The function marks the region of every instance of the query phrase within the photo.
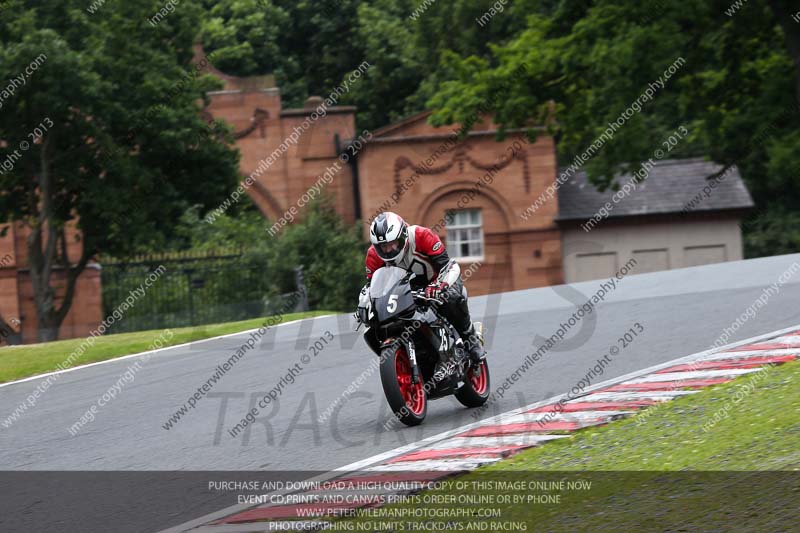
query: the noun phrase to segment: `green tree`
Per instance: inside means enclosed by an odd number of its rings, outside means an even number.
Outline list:
[[[289,22],[289,14],[269,0],[223,0],[205,2],[208,12],[204,19],[202,27],[202,41],[207,51],[214,51],[214,65],[225,72],[244,76],[259,75],[272,72],[282,67],[285,55],[282,50],[280,41]]]
[[[272,0],[290,15],[290,24],[286,27],[283,40],[283,50],[297,67],[293,74],[286,69],[286,74],[294,75],[303,80],[305,85],[305,95],[295,90],[290,96],[288,104],[298,106],[307,95],[327,96],[341,80],[343,76],[356,68],[363,61],[355,37],[355,19],[357,15],[357,8],[362,0]],[[291,79],[284,77],[278,76],[279,83],[290,85]]]
[[[797,111],[800,100],[799,25],[790,20],[788,0],[751,0],[732,13],[730,1],[680,0],[606,0],[599,2],[546,2],[524,1],[531,12],[525,29],[509,42],[492,47],[492,57],[445,55],[444,66],[452,75],[439,85],[429,104],[437,110],[432,120],[438,125],[462,120],[486,105],[504,127],[518,127],[545,120],[555,108],[556,120],[549,131],[557,136],[560,156],[565,160],[582,152],[679,58],[683,61],[670,79],[585,165],[592,181],[602,188],[610,185],[618,171],[628,171],[650,157],[670,133],[683,125],[691,134],[670,156],[705,154],[725,166],[738,165],[758,205],[764,205],[772,198],[789,212],[800,199],[800,180],[796,179],[800,161],[800,116]],[[787,241],[763,235],[759,242],[776,243],[770,254],[797,250],[780,244]],[[510,86],[507,98],[492,101],[491,96],[500,86]],[[525,65],[529,74],[520,77],[518,66]],[[773,223],[749,227],[781,228]]]
[[[296,291],[296,268],[302,265],[306,280],[320,280],[308,285],[310,308],[347,311],[353,308],[359,291],[364,282],[364,258],[369,245],[363,241],[360,224],[346,225],[336,212],[331,196],[325,195],[309,204],[303,211],[301,219],[272,238],[265,230],[272,225],[255,209],[246,209],[221,215],[212,226],[203,222],[201,206],[194,206],[186,211],[175,226],[176,238],[157,250],[212,252],[225,248],[236,248],[243,253],[238,263],[254,269],[261,268],[267,289],[261,296],[271,298]]]
[[[447,63],[442,63],[441,58],[450,54],[489,57],[492,43],[502,42],[519,30],[524,19],[509,11],[505,16],[496,16],[480,27],[478,19],[494,4],[495,0],[460,0],[438,1],[427,5],[421,0],[372,0],[358,5],[357,25],[352,54],[360,54],[358,63],[366,59],[372,67],[351,89],[342,101],[358,106],[358,126],[371,129],[386,125],[403,117],[426,109],[426,103],[441,81],[448,79],[450,74]]]
[[[361,61],[367,60],[371,66],[357,82],[351,85],[348,93],[342,97],[342,102],[358,107],[357,120],[360,128],[374,129],[387,124],[417,110],[413,97],[426,76],[425,64],[420,49],[415,45],[414,25],[409,22],[408,17],[411,10],[411,2],[394,0],[375,0],[373,3],[360,3],[355,19],[354,52]]]
[[[446,72],[437,68],[444,53],[490,55],[491,43],[502,42],[523,28],[526,11],[515,4],[508,5],[507,12],[480,25],[477,20],[495,4],[497,0],[447,0],[426,4],[419,0],[206,0],[207,15],[203,25],[202,40],[206,50],[215,54],[215,65],[226,73],[242,76],[274,74],[282,93],[284,106],[300,106],[309,95],[326,96],[365,60],[372,66],[350,89],[340,102],[359,106],[358,127],[373,129],[423,109],[426,101]]]
[[[800,249],[800,211],[787,209],[784,205],[773,202],[758,212],[764,211],[746,221],[743,228],[744,232],[744,243],[746,255],[756,257],[774,255],[776,250],[783,251],[796,251]]]
[[[266,266],[276,283],[277,292],[283,293],[295,291],[294,267],[303,266],[306,279],[320,279],[319,283],[309,287],[309,306],[314,309],[328,309],[344,311],[354,309],[358,292],[365,282],[364,271],[364,260],[368,245],[363,242],[359,225],[347,226],[337,214],[328,196],[309,204],[300,222],[287,227],[270,248],[270,258]]]
[[[181,217],[175,226],[175,237],[172,241],[151,252],[157,252],[165,249],[178,251],[190,249],[196,251],[212,252],[224,249],[253,250],[265,250],[270,241],[264,232],[268,225],[262,213],[252,204],[245,200],[234,206],[225,213],[217,217],[212,224],[208,224],[203,217],[203,209],[201,205],[192,206]]]
[[[96,252],[122,256],[168,233],[176,220],[189,205],[200,204],[209,208],[218,204],[238,180],[238,155],[227,143],[200,118],[198,102],[215,83],[211,77],[198,76],[191,63],[193,43],[203,10],[191,3],[183,4],[154,27],[147,22],[163,5],[163,1],[108,2],[90,14],[84,0],[64,0],[33,7],[19,0],[13,0],[0,21],[0,80],[19,77],[36,57],[46,58],[0,110],[0,160],[17,159],[0,177],[0,219],[20,222],[29,228],[28,249],[40,341],[54,340],[72,302],[77,278]],[[67,258],[65,228],[74,223],[83,248],[80,258]],[[63,300],[57,302],[57,288],[63,284]],[[66,276],[58,282],[58,269]]]
[[[201,38],[206,50],[215,54],[215,65],[226,73],[239,76],[274,74],[283,96],[284,106],[300,106],[309,95],[327,95],[338,83],[345,72],[351,71],[360,64],[361,53],[354,48],[354,19],[359,0],[205,0],[208,11],[202,27]]]

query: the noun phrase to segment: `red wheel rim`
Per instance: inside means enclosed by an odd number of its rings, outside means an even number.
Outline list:
[[[412,413],[416,415],[422,415],[425,400],[422,380],[419,380],[416,384],[412,384],[411,364],[407,354],[404,348],[397,348],[395,355],[395,361],[397,377],[401,393],[405,401],[407,409]]]
[[[485,360],[480,363],[480,371],[479,376],[475,371],[475,369],[471,367],[468,371],[468,375],[472,388],[477,394],[482,395],[486,392],[487,386],[487,379],[488,369],[486,365],[486,361]]]

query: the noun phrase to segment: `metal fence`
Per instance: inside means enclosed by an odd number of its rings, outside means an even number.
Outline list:
[[[191,326],[249,319],[275,314],[279,310],[286,311],[285,300],[293,294],[277,294],[267,265],[257,257],[239,253],[175,253],[169,254],[142,256],[125,260],[105,259],[102,263],[102,293],[104,316],[108,316],[133,294],[136,300],[109,329],[113,333]],[[296,311],[306,306],[304,300],[300,299]],[[149,275],[152,283],[145,285]]]

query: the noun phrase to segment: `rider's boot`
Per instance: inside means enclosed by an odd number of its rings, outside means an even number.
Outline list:
[[[466,350],[474,366],[478,366],[482,361],[486,359],[486,352],[481,341],[478,336],[475,330],[474,324],[470,324],[469,330],[460,335],[465,343]]]
[[[452,290],[457,296],[446,299],[444,304],[441,309],[450,322],[457,330],[464,343],[464,347],[474,366],[479,368],[480,363],[486,358],[486,353],[471,321],[467,299],[466,295],[466,291],[460,282],[459,285],[452,288]]]

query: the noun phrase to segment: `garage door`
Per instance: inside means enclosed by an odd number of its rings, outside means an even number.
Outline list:
[[[636,262],[636,274],[641,273],[661,271],[669,269],[669,258],[667,249],[654,249],[652,250],[643,250],[633,251],[632,255]]]
[[[684,248],[685,266],[688,267],[727,261],[725,245],[712,245],[710,246],[704,246],[688,247]]]
[[[576,255],[576,282],[605,278],[615,275],[617,268],[617,256],[616,252],[605,252],[607,253],[584,254]]]

